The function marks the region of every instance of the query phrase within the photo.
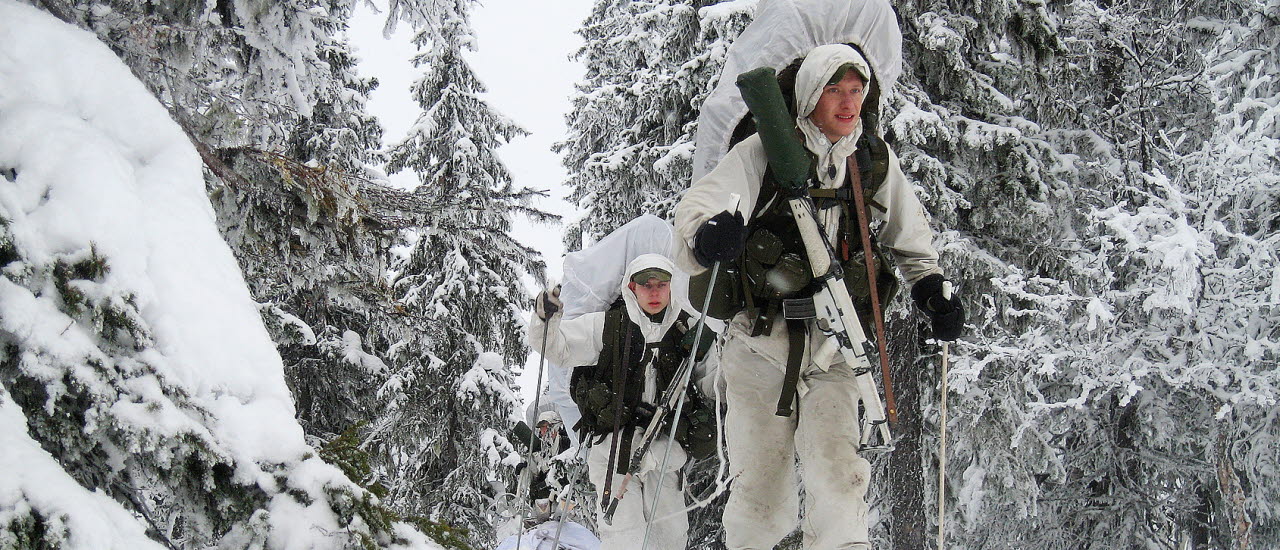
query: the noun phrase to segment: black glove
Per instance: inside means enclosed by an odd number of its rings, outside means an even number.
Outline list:
[[[743,215],[739,212],[731,213],[727,211],[723,211],[710,219],[701,226],[695,236],[693,251],[696,260],[704,267],[712,267],[716,261],[731,261],[741,255],[745,247],[746,231]]]
[[[911,291],[912,298],[916,305],[927,314],[932,322],[934,338],[944,341],[953,341],[961,335],[964,326],[965,314],[962,303],[954,294],[949,298],[944,297],[943,290],[943,284],[945,280],[941,274],[932,274],[915,283]]]
[[[656,411],[655,405],[641,402],[634,409],[631,416],[631,423],[636,426],[641,427],[647,427]]]
[[[546,321],[552,316],[559,312],[563,305],[559,297],[561,289],[560,284],[549,291],[545,290],[540,293],[535,300],[534,309],[536,314],[541,320]]]

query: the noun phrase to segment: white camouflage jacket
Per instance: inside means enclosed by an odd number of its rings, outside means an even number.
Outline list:
[[[694,275],[705,270],[693,257],[691,247],[698,229],[709,219],[726,208],[731,194],[742,196],[739,210],[747,216],[754,210],[768,162],[759,135],[753,135],[733,147],[714,169],[691,187],[676,208],[675,227],[679,242],[685,244],[677,252],[679,267]],[[942,272],[938,265],[938,255],[932,244],[933,235],[920,202],[902,171],[897,156],[890,150],[889,166],[885,181],[871,200],[884,207],[884,211],[871,207],[872,218],[884,222],[878,233],[878,243],[891,252],[908,283],[912,283],[927,275]],[[824,85],[837,68],[845,63],[853,63],[866,70],[866,62],[853,49],[846,46],[824,46],[814,50],[806,59],[797,77],[796,96],[801,103],[797,123],[806,136],[806,147],[819,158],[818,179],[822,188],[837,188],[846,180],[846,159],[855,152],[857,140],[861,135],[861,125],[850,135],[833,144],[829,142],[808,118]],[[833,210],[819,218],[825,229],[834,236],[837,212]],[[827,170],[835,167],[833,177]]]
[[[733,147],[712,171],[695,183],[685,194],[675,211],[676,259],[681,268],[694,275],[706,270],[693,257],[692,247],[696,233],[707,220],[726,209],[732,193],[741,196],[738,210],[748,217],[755,208],[767,166],[767,161],[759,135],[752,135]],[[872,219],[883,222],[878,231],[878,244],[893,255],[897,266],[909,284],[931,274],[942,273],[932,241],[933,235],[922,206],[902,171],[897,156],[890,149],[888,171],[885,180],[871,200],[884,207],[884,211],[870,207]],[[797,124],[806,136],[806,148],[818,157],[818,179],[821,188],[836,188],[845,182],[848,156],[854,153],[862,130],[860,124],[853,133],[832,144],[808,118],[822,89],[838,67],[853,62],[864,75],[868,73],[866,61],[853,49],[842,45],[818,47],[808,55],[797,76],[795,96],[799,102]],[[779,365],[785,364],[787,341],[783,338],[756,339],[752,346]],[[819,214],[819,222],[832,238],[839,224],[837,208]],[[825,370],[830,363],[831,357],[813,357],[814,366]],[[821,349],[821,339],[816,336],[809,349]],[[834,167],[834,176],[827,171]]]

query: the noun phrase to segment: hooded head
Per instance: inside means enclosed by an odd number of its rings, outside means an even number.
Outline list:
[[[562,421],[560,416],[555,410],[545,410],[538,415],[537,424],[540,428],[544,423],[551,425],[559,424]]]
[[[847,65],[852,65],[865,85],[870,85],[871,73],[867,61],[853,48],[844,44],[829,44],[814,48],[806,56],[800,67],[796,78],[794,94],[798,116],[807,117],[812,114],[829,82]]]
[[[681,286],[669,284],[677,271],[673,262],[665,256],[654,254],[645,254],[637,257],[628,265],[621,283],[621,294],[626,305],[629,318],[644,329],[647,338],[653,336],[660,338],[677,319],[680,311],[686,307],[687,299]],[[634,278],[644,278],[638,283]]]
[[[555,410],[546,410],[539,414],[535,426],[538,433],[541,438],[555,437],[557,435],[562,422],[560,415]]]
[[[861,108],[864,94],[871,81],[871,71],[867,62],[856,50],[846,44],[829,44],[814,48],[805,57],[796,75],[794,94],[798,125],[806,137],[806,143],[815,153],[836,149],[852,149],[852,142],[856,142],[862,131]]]

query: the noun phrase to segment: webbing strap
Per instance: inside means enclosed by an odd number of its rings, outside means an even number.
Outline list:
[[[617,460],[616,473],[622,473],[628,471],[630,465],[632,441],[636,427],[634,423],[628,423],[628,425],[621,430],[621,435],[622,439],[619,445]]]
[[[858,222],[861,234],[865,265],[872,308],[872,315],[876,331],[876,340],[879,351],[885,395],[885,404],[889,421],[896,423],[897,415],[895,399],[893,394],[889,360],[887,352],[884,322],[878,295],[875,262],[871,246],[868,214],[856,156],[851,154],[848,158],[848,170],[851,174]]]
[[[798,319],[786,319],[789,345],[788,356],[782,389],[775,414],[784,417],[788,417],[792,414],[800,370],[808,334],[806,321]]]
[[[619,436],[621,425],[621,417],[624,409],[625,393],[627,386],[627,381],[630,376],[626,364],[631,357],[632,334],[629,324],[625,320],[617,325],[626,334],[622,339],[624,348],[620,351],[616,345],[614,351],[614,381],[618,386],[615,392],[615,409],[609,460],[602,497],[601,507],[607,507],[612,493],[612,481],[615,471],[615,462],[618,458]]]
[[[843,201],[849,201],[853,200],[851,190],[844,187],[832,189],[822,188],[817,188],[809,189],[809,194],[811,198],[818,199],[831,199]]]

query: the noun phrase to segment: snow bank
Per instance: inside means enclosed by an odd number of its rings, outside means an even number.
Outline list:
[[[307,451],[283,375],[283,364],[263,324],[236,262],[216,228],[213,210],[205,195],[200,158],[182,131],[115,55],[90,34],[71,28],[32,8],[7,2],[0,4],[0,43],[6,44],[0,62],[0,164],[17,171],[17,188],[5,189],[4,204],[17,247],[32,265],[91,244],[110,264],[111,285],[131,292],[154,338],[156,350],[166,358],[160,372],[213,402],[219,428],[252,460],[282,461]],[[252,408],[255,421],[239,424],[237,408]]]
[[[375,500],[305,445],[278,355],[229,248],[218,233],[204,186],[200,159],[181,129],[129,70],[93,36],[26,5],[0,0],[0,257],[0,366],[0,472],[0,547],[44,528],[50,541],[72,548],[142,548],[159,546],[147,540],[140,517],[149,516],[163,535],[195,547],[214,543],[275,548],[351,547],[357,539],[435,548],[400,524],[373,528],[365,516]]]

